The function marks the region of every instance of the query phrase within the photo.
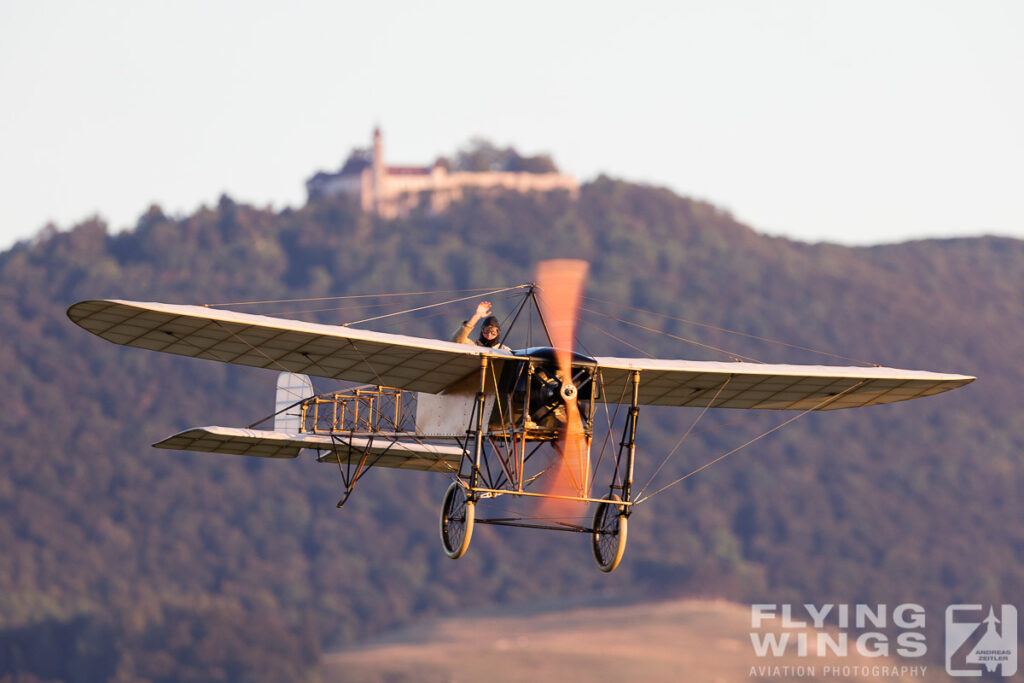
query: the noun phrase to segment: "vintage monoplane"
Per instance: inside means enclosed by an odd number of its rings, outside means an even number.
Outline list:
[[[639,406],[675,406],[811,412],[875,405],[930,396],[969,384],[974,377],[888,368],[673,360],[587,356],[574,351],[575,330],[587,265],[577,261],[551,261],[540,264],[535,284],[526,285],[519,312],[532,300],[550,344],[515,351],[194,306],[112,300],[88,300],[70,306],[67,316],[79,326],[111,342],[179,355],[280,371],[273,429],[206,427],[190,429],[153,444],[160,448],[292,459],[307,450],[319,461],[338,465],[345,488],[340,507],[370,467],[383,467],[447,473],[452,479],[441,505],[440,532],[444,551],[453,559],[465,554],[476,523],[585,532],[591,536],[593,553],[602,571],[616,569],[625,549],[627,521],[636,504],[633,488]],[[603,468],[604,480],[595,482],[597,468],[590,458],[597,404],[628,405],[616,454]],[[477,503],[504,496],[541,499],[537,518],[479,516]],[[315,395],[309,375],[366,384],[343,392]],[[590,524],[561,520],[592,504],[596,506]]]

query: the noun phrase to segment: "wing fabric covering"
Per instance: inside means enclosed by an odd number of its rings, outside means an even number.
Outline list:
[[[319,451],[318,461],[356,465],[365,453],[369,456],[367,464],[382,467],[427,471],[452,472],[458,470],[463,448],[456,446],[418,443],[379,435],[333,437],[323,434],[292,434],[259,430],[211,426],[187,430],[152,445],[162,449],[207,452],[284,459],[296,458],[304,448]]]
[[[436,393],[480,368],[480,356],[500,358],[510,356],[508,352],[465,344],[220,310],[197,306],[113,300],[91,300],[75,304],[68,309],[69,318],[84,329],[115,343],[185,356],[335,379]]]
[[[731,408],[736,409],[808,410],[813,409],[829,410],[891,403],[933,395],[961,387],[973,381],[975,377],[881,367],[854,367],[742,363],[597,357],[604,388],[600,400],[611,403],[628,402],[631,390],[632,372],[640,370],[639,403],[647,405]]]

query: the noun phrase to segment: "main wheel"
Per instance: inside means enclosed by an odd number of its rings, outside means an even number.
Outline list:
[[[465,487],[458,482],[453,482],[446,491],[443,501],[440,518],[440,532],[443,548],[449,558],[458,559],[465,553],[471,540],[475,516],[475,502],[467,497]]]
[[[618,566],[623,556],[627,538],[627,517],[623,512],[621,506],[608,502],[598,503],[594,516],[592,546],[595,559],[600,569],[605,572],[611,572]],[[621,500],[615,493],[610,496],[615,501]]]

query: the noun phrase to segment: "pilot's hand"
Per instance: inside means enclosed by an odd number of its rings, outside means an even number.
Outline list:
[[[487,316],[491,314],[492,306],[489,301],[483,301],[478,304],[476,311],[476,317],[479,319]]]

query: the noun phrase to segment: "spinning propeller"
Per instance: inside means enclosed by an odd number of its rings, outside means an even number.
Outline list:
[[[576,327],[584,284],[589,266],[584,260],[547,260],[538,264],[536,282],[540,292],[539,301],[540,311],[554,350],[560,387],[559,394],[565,409],[565,421],[561,428],[557,448],[559,458],[549,479],[550,483],[547,494],[566,498],[545,499],[541,506],[540,515],[556,517],[579,516],[586,505],[570,498],[588,497],[590,487],[589,474],[589,450],[577,401],[577,387],[573,384],[572,363]]]

